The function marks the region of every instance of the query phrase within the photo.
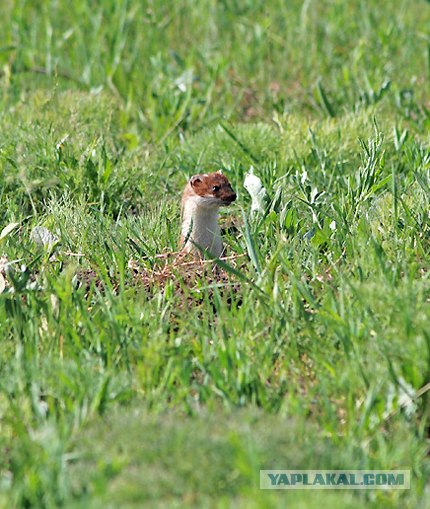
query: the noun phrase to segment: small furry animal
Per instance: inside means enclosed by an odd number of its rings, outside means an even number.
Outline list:
[[[218,215],[220,206],[227,206],[236,200],[236,194],[227,178],[220,171],[214,173],[193,175],[185,187],[182,198],[182,217],[181,242],[184,252],[199,252],[205,250],[214,257],[220,257],[223,252],[223,247],[220,228],[218,224]]]

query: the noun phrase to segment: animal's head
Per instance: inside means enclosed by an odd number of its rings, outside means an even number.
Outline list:
[[[224,176],[221,171],[208,174],[201,174],[195,175],[190,179],[189,183],[195,195],[199,196],[199,205],[209,208],[215,208],[226,205],[229,205],[236,200],[236,194],[226,176]]]

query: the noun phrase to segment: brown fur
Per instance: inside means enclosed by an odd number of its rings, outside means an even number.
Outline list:
[[[212,196],[219,199],[222,203],[228,204],[236,200],[236,194],[232,189],[231,185],[226,176],[219,172],[214,173],[194,175],[190,180],[185,187],[182,200],[182,204],[186,198],[194,194],[204,197],[205,196]],[[220,189],[214,189],[215,187]]]

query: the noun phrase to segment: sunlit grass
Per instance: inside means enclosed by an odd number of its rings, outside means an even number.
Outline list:
[[[428,383],[430,378],[429,181],[428,25],[430,14],[427,2],[277,2],[100,2],[7,2],[0,26],[5,37],[0,49],[0,233],[0,491],[0,507],[322,507],[425,507],[428,488]],[[199,276],[191,285],[165,280],[146,285],[131,270],[137,266],[151,274],[165,262],[158,255],[178,249],[180,193],[189,174],[222,168],[239,195],[236,204],[222,212],[221,223],[238,227],[224,238],[231,256],[222,266],[232,280],[226,288]],[[259,468],[412,469],[411,491],[265,493],[258,490]],[[252,166],[268,192],[267,210],[253,215],[243,179]],[[49,246],[36,245],[30,233],[37,227],[47,228],[59,241]],[[79,284],[80,274],[91,274],[90,284]]]

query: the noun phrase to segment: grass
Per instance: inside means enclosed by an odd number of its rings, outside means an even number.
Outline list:
[[[145,507],[426,507],[429,487],[430,275],[430,157],[429,153],[430,5],[425,0],[322,2],[243,1],[159,2],[73,0],[69,2],[8,0],[0,24],[0,231],[0,257],[9,262],[0,282],[0,374],[0,507],[52,508]],[[172,281],[147,288],[133,280],[129,260],[150,273],[159,265],[158,253],[177,250],[180,192],[189,174],[222,168],[238,193],[237,204],[222,213],[224,224],[234,217],[240,233],[225,237],[231,254],[238,255],[234,289],[220,288],[204,279],[179,290]],[[259,491],[259,469],[298,469],[412,469],[412,489],[407,491]],[[267,189],[269,200],[265,214],[252,215],[243,180],[251,165]],[[48,228],[59,242],[41,247],[30,236],[36,226]],[[90,271],[96,276],[90,286],[76,286],[78,271]]]

